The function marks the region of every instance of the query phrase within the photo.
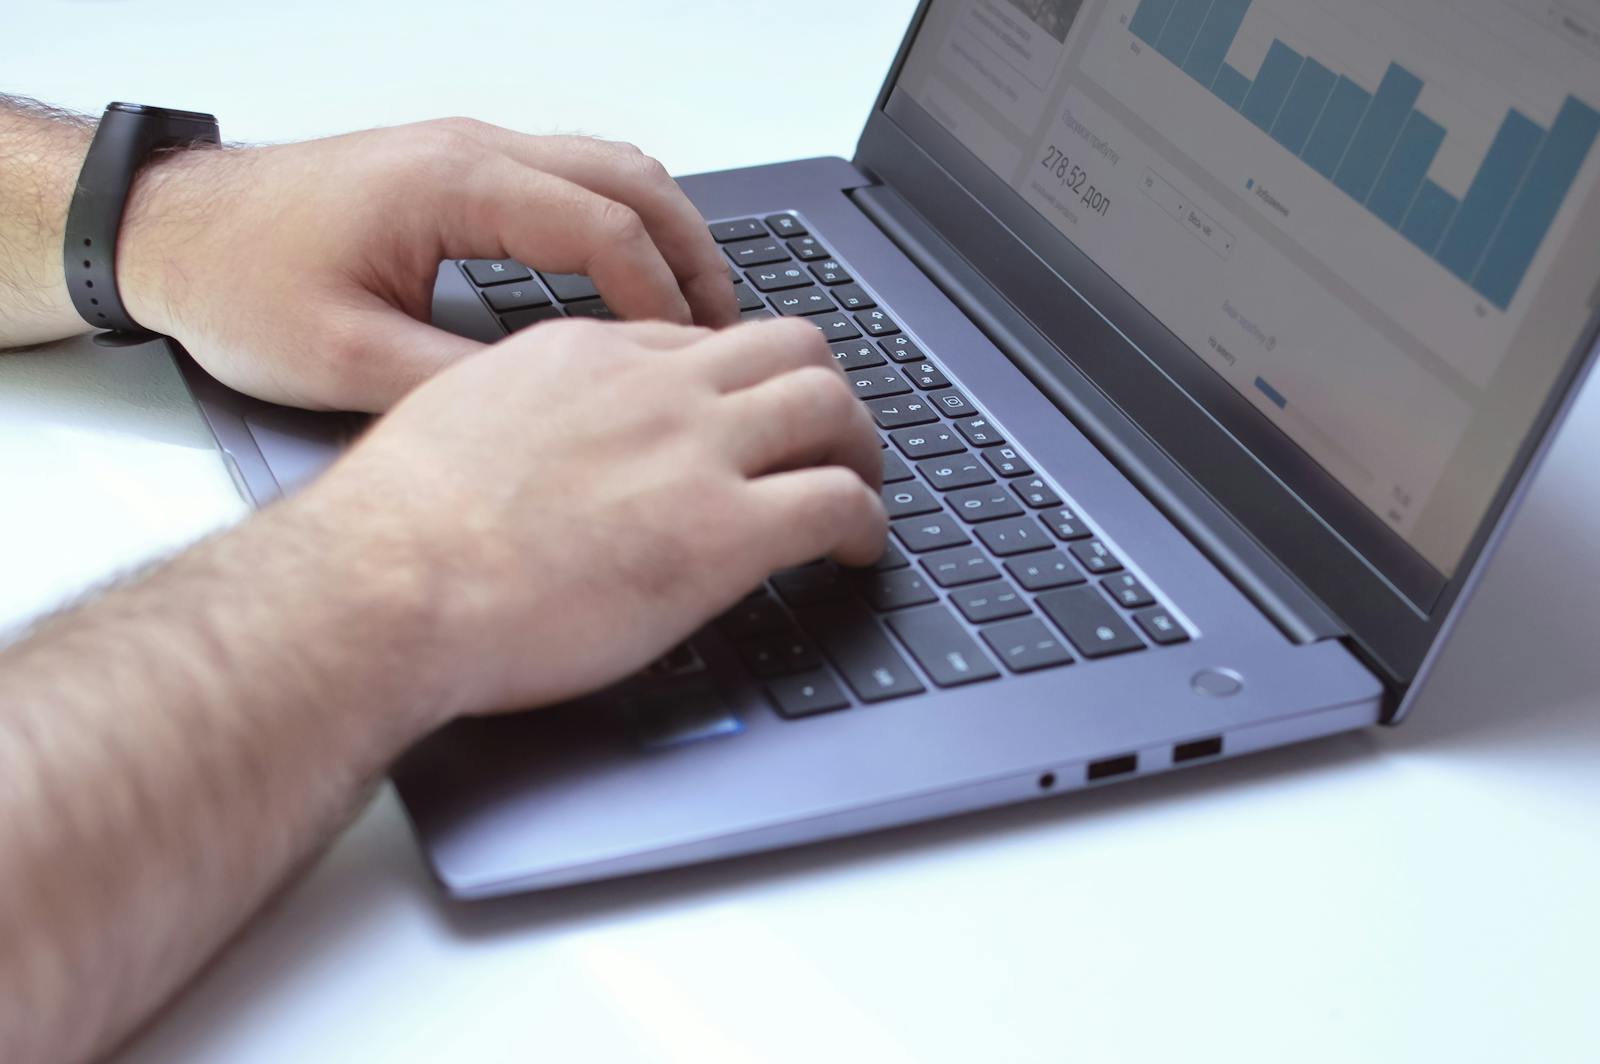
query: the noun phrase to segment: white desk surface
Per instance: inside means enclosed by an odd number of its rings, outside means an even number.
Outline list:
[[[1600,659],[1593,634],[1600,564],[1590,547],[1600,522],[1590,457],[1600,445],[1600,390],[1591,388],[1412,723],[1119,788],[713,867],[468,907],[443,901],[429,881],[389,789],[127,1052],[129,1061],[437,1060],[740,1061],[1328,1060],[1600,1060]],[[178,0],[12,4],[0,42],[0,88],[92,111],[112,97],[215,110],[231,139],[287,139],[458,112],[529,130],[578,129],[638,141],[679,173],[827,153],[847,155],[913,3],[810,0],[805,4],[621,2],[489,4],[290,0],[254,5]],[[105,351],[81,342],[0,358],[0,626],[18,623],[120,569],[240,517],[243,510],[170,364],[155,350]]]

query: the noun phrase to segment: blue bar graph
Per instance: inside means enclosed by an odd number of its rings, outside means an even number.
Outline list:
[[[1252,0],[1140,0],[1127,28],[1286,149],[1503,311],[1509,306],[1600,133],[1600,112],[1569,94],[1548,131],[1515,109],[1510,109],[1461,200],[1426,176],[1449,132],[1415,107],[1424,82],[1400,64],[1391,62],[1375,91],[1274,39],[1253,79],[1226,61]]]
[[[1290,90],[1288,98],[1269,132],[1281,145],[1298,155],[1305,145],[1315,124],[1331,94],[1337,79],[1333,73],[1314,59],[1308,57],[1304,62]]]
[[[1297,52],[1278,41],[1274,40],[1239,111],[1245,117],[1265,132],[1270,129],[1284,103],[1290,88],[1303,62],[1303,57]]]
[[[1192,46],[1196,40],[1203,22],[1211,5],[1211,0],[1177,0],[1157,41],[1157,50],[1177,65],[1183,65]]]
[[[1457,216],[1444,238],[1437,256],[1439,262],[1462,280],[1470,282],[1488,244],[1543,136],[1542,128],[1513,108],[1508,112],[1464,198]]]
[[[1420,112],[1412,109],[1366,202],[1367,207],[1382,220],[1393,228],[1399,229],[1407,211],[1420,189],[1426,174],[1445,137],[1445,128]]]
[[[1434,253],[1446,229],[1458,208],[1458,201],[1455,197],[1430,180],[1425,179],[1400,226],[1401,233],[1429,255]]]
[[[1228,64],[1223,64],[1212,85],[1212,90],[1217,96],[1231,107],[1237,110],[1242,103],[1251,85],[1250,79]]]
[[[1222,66],[1228,49],[1235,37],[1251,0],[1213,0],[1210,10],[1184,64],[1184,70],[1202,85],[1211,85]]]

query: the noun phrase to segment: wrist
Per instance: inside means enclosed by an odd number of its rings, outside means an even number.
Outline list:
[[[198,249],[206,245],[216,226],[226,224],[226,212],[216,209],[226,185],[228,165],[239,153],[203,145],[155,155],[141,168],[130,189],[118,238],[117,275],[119,294],[130,316],[145,329],[165,335],[175,335],[181,324],[191,321],[198,287],[206,281],[210,268],[194,259]]]
[[[0,143],[5,155],[0,171],[0,216],[7,220],[8,247],[0,246],[0,282],[12,291],[6,305],[0,307],[0,344],[36,343],[86,331],[88,326],[77,313],[68,294],[63,249],[67,215],[94,130],[93,125],[79,116],[31,106],[21,110],[0,109]]]
[[[303,676],[308,700],[348,723],[358,749],[371,755],[360,758],[378,770],[412,742],[457,714],[459,708],[448,677],[450,661],[437,607],[441,595],[429,568],[420,563],[407,535],[386,517],[383,499],[362,497],[345,486],[330,492],[320,483],[263,511],[235,534],[248,539],[246,550],[260,565],[251,592],[255,620],[245,638],[258,639],[267,633],[290,659],[282,664]]]

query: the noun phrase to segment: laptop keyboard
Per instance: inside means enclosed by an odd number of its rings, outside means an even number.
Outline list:
[[[891,543],[874,567],[848,571],[827,560],[780,572],[713,623],[766,691],[777,714],[790,719],[1119,655],[1149,651],[1188,640],[1191,634],[1116,549],[1086,523],[1058,490],[899,324],[896,318],[795,213],[714,221],[709,230],[726,255],[742,317],[803,316],[817,326],[878,427],[883,449],[883,500],[890,519]],[[512,260],[469,260],[460,266],[508,333],[559,316],[613,317],[586,276],[539,274]],[[704,667],[697,654],[680,647],[662,661],[667,673]]]

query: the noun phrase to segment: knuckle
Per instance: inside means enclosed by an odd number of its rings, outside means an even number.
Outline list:
[[[629,244],[645,239],[645,228],[638,213],[626,205],[616,201],[606,201],[600,212],[598,223],[598,229],[606,243],[616,243]]]

